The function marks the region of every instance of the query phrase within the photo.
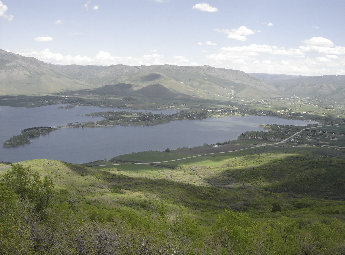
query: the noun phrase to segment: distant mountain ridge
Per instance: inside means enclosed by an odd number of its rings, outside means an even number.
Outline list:
[[[162,87],[150,87],[142,92],[149,90],[152,95],[154,89],[156,94],[158,89],[163,93],[163,87],[167,89],[164,93],[174,93],[207,99],[221,99],[225,100],[234,97],[267,97],[276,95],[274,87],[241,71],[205,66],[179,66],[169,65],[135,66],[118,65],[106,66],[56,65],[45,63],[34,58],[25,57],[12,53],[0,50],[0,95],[44,95],[66,91],[73,91],[87,89],[93,89],[111,84],[131,84],[133,90],[140,90],[146,87],[159,84]]]
[[[273,86],[278,90],[280,95],[285,96],[315,97],[319,97],[336,100],[342,103],[345,99],[345,75],[334,75],[312,76],[281,75],[277,74],[267,74],[258,73],[254,74],[249,74],[256,78],[260,79]]]
[[[345,100],[345,75],[309,76],[278,75],[272,74],[260,74],[256,73],[250,74],[241,71],[207,66],[182,66],[168,65],[134,66],[119,65],[105,66],[57,65],[45,63],[36,59],[0,50],[0,95],[46,95],[68,91],[91,90],[110,85],[129,84],[132,95],[145,96],[161,96],[172,97],[176,95],[190,96],[194,98],[228,100],[234,98],[252,98],[256,99],[283,96],[319,97],[337,100]],[[120,87],[113,88],[119,92]]]

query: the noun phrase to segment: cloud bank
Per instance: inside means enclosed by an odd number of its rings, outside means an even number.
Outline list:
[[[217,67],[241,70],[250,73],[273,73],[303,75],[310,75],[345,74],[345,46],[340,46],[328,39],[323,37],[312,37],[302,41],[299,46],[290,48],[267,44],[251,44],[240,46],[218,47],[211,41],[199,42],[198,45],[213,46],[207,48],[213,51],[201,50],[203,57],[197,61],[192,60],[186,56],[178,55],[168,57],[155,51],[138,56],[116,56],[107,51],[99,50],[94,56],[72,55],[55,52],[49,49],[39,50],[29,50],[18,52],[18,54],[30,57],[34,57],[48,63],[67,65],[71,64],[86,65],[101,65],[106,66],[111,65],[122,64],[135,66],[144,65],[160,65],[167,64],[188,66],[203,65],[209,65]],[[48,37],[39,37],[42,38],[50,38]],[[47,41],[46,39],[40,40]]]
[[[303,41],[301,45],[295,48],[288,48],[265,44],[252,44],[244,46],[222,47],[217,52],[207,55],[206,58],[216,66],[243,70],[246,72],[282,73],[287,74],[312,75],[339,74],[345,74],[345,47],[336,45],[329,39],[322,37],[312,37]]]

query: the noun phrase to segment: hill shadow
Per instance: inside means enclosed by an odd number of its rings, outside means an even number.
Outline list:
[[[103,178],[108,184],[111,189],[121,193],[122,190],[128,190],[135,192],[151,193],[160,198],[166,201],[170,201],[176,205],[180,205],[193,210],[219,212],[229,209],[241,211],[247,210],[250,206],[252,201],[263,197],[264,196],[252,188],[232,190],[215,187],[208,187],[182,183],[164,179],[151,179],[143,177],[129,177],[124,175],[111,173],[107,172],[103,172]]]
[[[345,159],[331,158],[313,158],[307,157],[302,154],[294,156],[289,156],[285,158],[273,160],[268,163],[250,167],[242,168],[229,168],[218,175],[207,179],[207,182],[213,186],[224,187],[233,183],[241,183],[261,188],[264,190],[276,193],[286,193],[299,196],[304,196],[318,198],[340,200],[345,200],[345,184],[344,186],[345,174],[344,167],[345,163]]]

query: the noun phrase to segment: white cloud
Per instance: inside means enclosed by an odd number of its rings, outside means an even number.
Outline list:
[[[313,37],[311,38],[303,41],[304,45],[300,46],[300,50],[310,55],[332,55],[334,56],[345,55],[345,47],[340,46],[336,46],[332,41],[326,38],[322,37]]]
[[[325,57],[318,57],[315,59],[321,62],[330,62],[331,60]]]
[[[265,24],[268,25],[266,26],[272,27],[275,25],[271,22],[269,22]]]
[[[241,41],[245,41],[247,40],[247,36],[252,35],[255,33],[254,31],[250,29],[245,26],[240,26],[239,28],[235,29],[227,30],[229,29],[216,29],[217,32],[220,32],[226,34],[229,39],[232,39]]]
[[[326,55],[327,58],[332,59],[337,59],[340,58],[336,55]]]
[[[208,54],[205,57],[216,66],[242,70],[246,72],[282,73],[287,74],[310,75],[339,74],[345,74],[345,47],[335,45],[330,39],[315,37],[303,41],[303,44],[294,48],[279,47],[279,46],[263,44],[253,44],[242,46],[222,47],[216,53]]]
[[[205,42],[197,42],[197,45],[202,46],[202,45],[213,46],[217,46],[217,43],[211,41],[207,41]]]
[[[189,61],[186,57],[182,56],[174,56],[174,60],[180,62],[184,63],[188,63]]]
[[[183,66],[194,66],[199,65],[195,62],[190,61],[188,58],[187,58],[183,56],[174,56],[173,59],[173,61],[168,64]]]
[[[193,7],[193,9],[195,9],[206,12],[216,12],[219,10],[215,7],[212,7],[210,4],[206,3],[197,3],[199,4],[195,4]]]
[[[217,46],[217,43],[210,41],[206,41],[206,43],[205,44],[209,46]]]
[[[113,59],[112,55],[108,52],[104,51],[99,51],[97,55],[96,54],[96,59],[103,61],[112,61]]]
[[[41,37],[36,37],[33,39],[37,42],[49,42],[53,40],[53,38],[49,36],[39,36]]]
[[[330,47],[334,45],[334,43],[330,40],[326,38],[322,37],[313,37],[309,39],[304,41],[303,42],[308,45],[317,46],[322,46],[320,47],[326,46],[330,46]]]
[[[1,17],[8,20],[8,21],[12,21],[14,17],[13,15],[9,15],[7,14],[8,8],[1,0],[0,2],[0,17]]]
[[[89,11],[90,7],[92,10],[97,11],[99,10],[99,5],[93,5],[92,8],[91,8],[91,4],[92,0],[88,0],[88,1],[83,4],[85,5],[83,5],[86,11]]]
[[[63,21],[60,19],[56,20],[55,23],[56,25],[60,25],[63,24]]]

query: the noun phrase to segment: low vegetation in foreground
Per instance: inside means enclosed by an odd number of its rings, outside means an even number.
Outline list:
[[[282,146],[276,147],[254,148],[231,153],[217,154],[159,165],[137,165],[129,162],[118,164],[111,162],[96,166],[75,165],[53,160],[34,160],[12,165],[0,164],[0,254],[333,254],[345,254],[345,189],[344,152],[330,148],[311,148]],[[178,156],[186,152],[168,150],[162,153]],[[157,153],[146,153],[142,155],[157,157]]]

